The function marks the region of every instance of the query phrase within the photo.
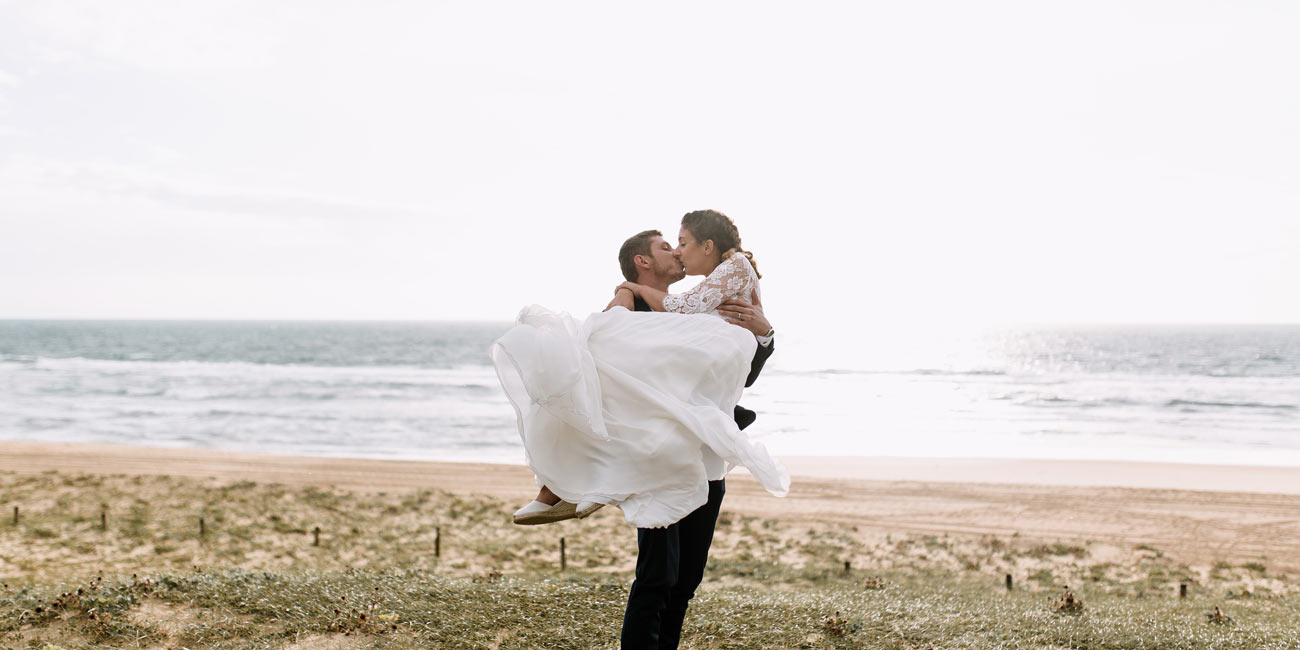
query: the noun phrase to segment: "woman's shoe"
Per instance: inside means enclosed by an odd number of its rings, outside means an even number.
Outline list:
[[[597,510],[603,507],[604,504],[587,501],[583,501],[578,503],[575,509],[574,517],[581,519],[588,517]]]
[[[551,523],[577,517],[575,504],[564,501],[560,501],[553,506],[539,501],[534,501],[515,512],[513,516],[513,523],[520,525],[535,525]]]

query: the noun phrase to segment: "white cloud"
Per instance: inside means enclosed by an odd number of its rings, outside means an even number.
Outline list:
[[[52,194],[80,194],[88,197],[115,201],[140,199],[187,211],[217,212],[225,214],[303,219],[384,219],[420,217],[426,212],[408,206],[353,200],[335,196],[234,186],[179,177],[121,165],[73,164],[25,159],[0,167],[0,184],[21,185],[31,190],[43,189]]]
[[[36,50],[52,60],[98,59],[155,70],[186,71],[249,69],[262,65],[270,56],[278,38],[275,32],[285,23],[280,6],[246,2],[198,3],[118,2],[107,4],[84,0],[56,0],[26,5],[16,18],[33,34]]]
[[[1191,7],[1161,0],[1091,4],[1087,9],[1037,3],[805,4],[794,10],[749,5],[667,5],[648,13],[610,5],[344,4],[52,2],[0,5],[0,65],[22,75],[21,86],[0,84],[7,137],[0,151],[1,239],[21,241],[55,234],[31,223],[56,221],[73,249],[56,268],[26,256],[28,268],[88,274],[117,270],[151,292],[121,309],[146,317],[151,305],[173,305],[163,316],[243,315],[274,305],[278,316],[508,318],[522,302],[537,301],[581,312],[609,292],[617,243],[647,226],[673,233],[683,211],[711,205],[732,213],[763,265],[771,307],[810,321],[847,294],[870,303],[857,308],[892,319],[1129,320],[1300,320],[1292,295],[1300,202],[1293,180],[1300,175],[1300,86],[1283,84],[1300,49],[1287,29],[1300,9],[1248,4]],[[289,267],[359,292],[328,298],[271,280]],[[187,269],[204,294],[187,303],[157,301],[168,290],[152,278]],[[204,236],[251,262],[221,288],[221,258],[204,249]],[[70,283],[43,293],[50,307],[83,303]],[[98,251],[91,233],[130,254]]]

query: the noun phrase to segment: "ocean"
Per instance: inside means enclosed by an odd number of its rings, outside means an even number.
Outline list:
[[[780,455],[1041,458],[1101,459],[1300,466],[1300,326],[1096,326],[855,333],[838,339],[800,330],[778,331],[777,350],[758,382],[741,401],[760,415],[748,432]],[[508,329],[509,323],[371,322],[0,321],[0,439],[113,443],[349,457],[523,462],[513,411],[505,400],[487,356],[488,345]]]

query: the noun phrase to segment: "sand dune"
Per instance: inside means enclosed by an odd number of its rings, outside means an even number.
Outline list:
[[[1147,544],[1189,564],[1266,559],[1275,570],[1300,570],[1300,469],[1087,461],[848,458],[792,458],[787,460],[796,478],[788,499],[771,498],[749,477],[738,471],[729,479],[725,510],[787,519],[849,522],[868,535],[927,533],[959,535],[1012,535],[1049,540],[1084,540],[1124,549]],[[311,484],[374,492],[429,488],[488,495],[523,504],[533,492],[532,475],[522,466],[490,464],[325,458],[112,445],[47,443],[0,441],[0,470],[19,472],[59,471],[104,474],[160,474],[305,485]]]

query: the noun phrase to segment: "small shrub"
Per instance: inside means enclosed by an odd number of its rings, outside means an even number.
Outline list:
[[[851,624],[842,616],[840,612],[836,611],[833,615],[827,616],[822,620],[822,628],[826,630],[829,635],[836,637],[844,637],[857,632],[862,627],[858,624]]]
[[[1084,608],[1083,602],[1072,593],[1067,586],[1064,591],[1053,603],[1052,608],[1056,613],[1071,614],[1078,614],[1082,612]]]
[[[1044,558],[1050,556],[1061,556],[1070,555],[1080,559],[1087,556],[1089,553],[1085,547],[1057,542],[1049,545],[1041,545],[1028,550],[1027,555],[1037,558]]]

